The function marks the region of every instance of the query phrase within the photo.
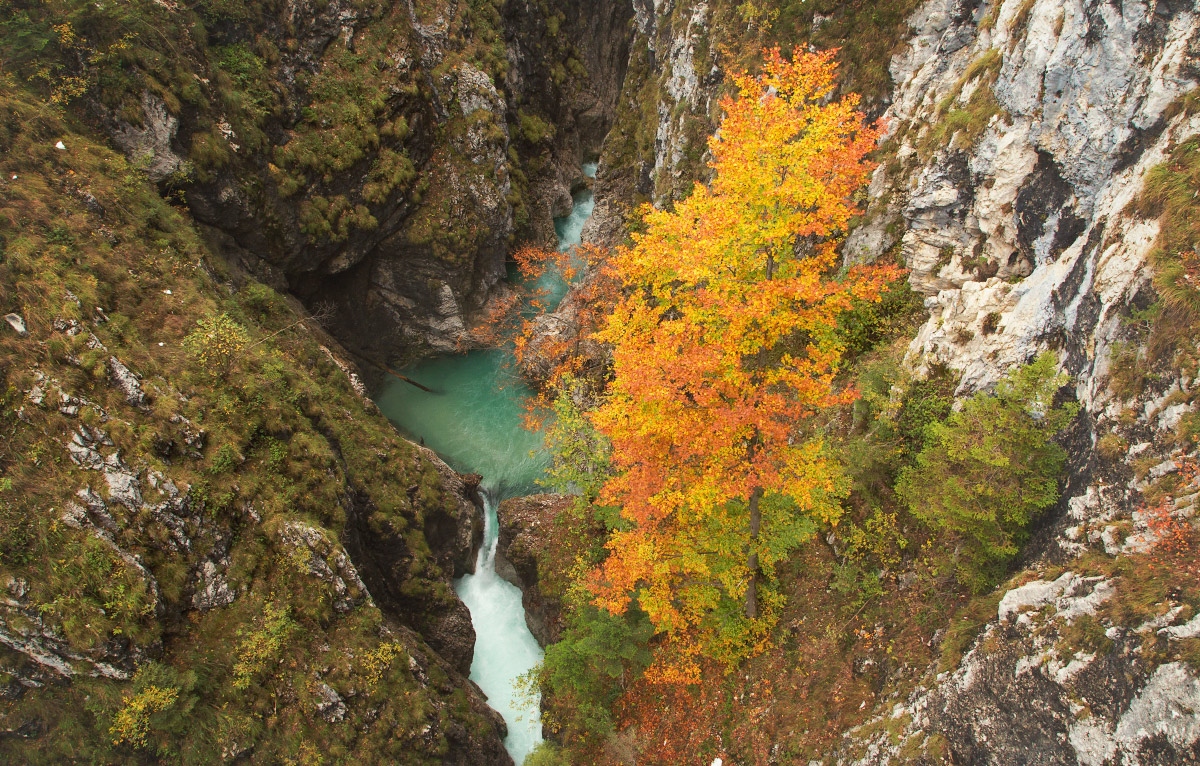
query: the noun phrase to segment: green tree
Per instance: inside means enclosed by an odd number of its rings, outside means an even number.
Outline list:
[[[613,729],[610,708],[627,686],[641,676],[651,659],[648,645],[653,629],[645,614],[634,607],[617,616],[587,603],[580,603],[573,609],[571,624],[559,641],[547,647],[541,671],[542,686],[549,691],[548,709],[543,712],[543,719],[563,744],[576,745],[601,742]]]
[[[1079,408],[1075,403],[1053,404],[1056,391],[1068,381],[1065,375],[1056,373],[1057,357],[1048,351],[999,382],[994,394],[980,392],[964,402],[961,410],[927,426],[925,444],[914,465],[903,470],[898,480],[896,490],[914,516],[945,538],[945,550],[961,583],[976,592],[987,591],[999,581],[1027,538],[1029,524],[1059,499],[1058,480],[1066,459],[1065,450],[1051,439],[1073,419]]]

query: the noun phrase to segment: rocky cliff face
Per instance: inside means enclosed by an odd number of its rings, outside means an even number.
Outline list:
[[[531,633],[543,647],[557,641],[562,628],[560,619],[561,606],[556,599],[548,597],[539,586],[539,582],[554,574],[539,570],[538,552],[546,550],[551,542],[554,519],[570,505],[572,499],[564,495],[543,494],[509,499],[502,502],[498,510],[498,518],[500,526],[495,569],[499,575],[521,589],[526,622]]]
[[[879,719],[850,734],[838,763],[907,762],[924,747],[920,761],[937,762],[928,745],[932,738],[936,755],[958,762],[994,764],[1025,762],[1069,765],[1193,763],[1200,754],[1200,724],[1195,713],[1200,702],[1200,679],[1190,663],[1155,661],[1155,654],[1200,635],[1200,620],[1179,619],[1185,608],[1176,604],[1160,616],[1136,626],[1104,628],[1096,618],[1118,594],[1118,586],[1103,576],[1084,577],[1069,571],[1053,579],[1035,580],[1003,594],[995,617],[957,669],[939,674],[931,685],[885,712]],[[882,721],[899,734],[863,736]]]
[[[1131,391],[1115,386],[1125,348],[1138,343],[1131,314],[1153,300],[1148,259],[1160,227],[1134,211],[1149,169],[1166,161],[1172,148],[1200,132],[1200,119],[1183,106],[1183,96],[1197,87],[1200,17],[1189,2],[964,2],[933,0],[911,17],[912,39],[891,64],[896,90],[887,116],[892,158],[875,173],[867,222],[846,242],[846,260],[871,259],[896,246],[931,315],[909,347],[907,362],[920,371],[940,365],[960,372],[959,394],[986,387],[1045,348],[1057,351],[1085,414],[1068,442],[1072,462],[1061,508],[1046,521],[1031,558],[1066,563],[1094,548],[1122,555],[1141,549],[1121,537],[1146,533],[1147,518],[1134,510],[1152,481],[1178,470],[1184,459],[1173,431],[1191,406],[1189,377],[1164,367],[1155,381]],[[1100,604],[1135,585],[1068,572],[1052,580],[1039,579],[1004,594],[994,618],[959,668],[931,679],[911,699],[876,719],[900,724],[904,737],[871,739],[865,728],[852,735],[840,760],[877,763],[896,761],[912,737],[937,737],[950,757],[970,763],[1181,763],[1196,758],[1195,698],[1200,687],[1194,666],[1153,660],[1144,650],[1145,637],[1162,636],[1163,646],[1193,632],[1182,611],[1168,599],[1156,605],[1163,615],[1130,625],[1101,609],[1098,646],[1065,648],[1064,637],[1094,619]],[[1185,498],[1173,513],[1193,512]],[[1105,436],[1114,447],[1096,448]]]
[[[712,48],[719,36],[710,27],[711,8],[708,2],[684,0],[672,3],[634,3],[634,38],[629,61],[630,75],[617,103],[616,124],[605,143],[597,176],[596,207],[582,234],[585,241],[612,244],[622,241],[637,203],[650,202],[660,205],[690,192],[692,182],[705,176],[704,159],[707,138],[716,122],[715,101],[724,77]]]
[[[144,164],[151,178],[186,202],[213,242],[231,261],[268,284],[297,294],[345,342],[376,361],[465,348],[479,343],[472,331],[504,293],[505,255],[515,239],[553,240],[552,217],[570,211],[570,187],[582,177],[578,166],[599,153],[626,70],[631,6],[620,2],[446,4],[337,2],[313,4],[298,0],[281,7],[256,2],[239,11],[213,5],[195,17],[206,39],[183,38],[184,51],[171,51],[195,76],[187,91],[154,93],[152,77],[119,93],[101,92],[93,107],[117,146]]]

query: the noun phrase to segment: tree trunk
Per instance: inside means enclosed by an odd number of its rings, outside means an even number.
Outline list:
[[[761,522],[760,500],[763,494],[762,487],[756,487],[752,492],[749,499],[749,532],[750,541],[746,548],[748,553],[747,562],[749,573],[749,580],[745,600],[745,616],[749,619],[758,619],[758,601],[757,586],[759,571],[759,561],[757,552],[753,548],[758,541]]]

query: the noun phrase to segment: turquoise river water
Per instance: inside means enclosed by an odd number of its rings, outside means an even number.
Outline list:
[[[430,359],[407,368],[405,374],[437,392],[430,394],[399,380],[391,380],[379,393],[376,400],[383,413],[413,440],[422,440],[458,471],[482,474],[485,499],[485,535],[474,574],[456,580],[455,589],[469,609],[477,638],[470,676],[487,695],[489,704],[501,714],[509,727],[505,745],[517,765],[542,741],[538,697],[517,692],[517,680],[541,661],[543,652],[526,626],[519,589],[497,576],[494,565],[498,528],[496,508],[501,500],[539,491],[537,483],[548,463],[541,434],[523,429],[524,400],[531,393],[511,368],[511,353],[506,347]],[[594,204],[591,190],[577,192],[571,215],[555,220],[561,251],[576,245]],[[551,290],[551,303],[561,298],[566,286],[552,274],[542,284]],[[585,176],[594,177],[595,164],[584,165]]]

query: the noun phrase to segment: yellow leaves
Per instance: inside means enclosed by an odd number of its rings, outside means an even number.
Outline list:
[[[591,415],[594,426],[612,442],[614,474],[600,495],[620,507],[631,528],[612,534],[608,559],[591,580],[598,606],[623,611],[634,594],[658,632],[667,636],[651,675],[664,679],[692,677],[700,652],[733,663],[764,648],[780,600],[765,590],[761,595],[762,612],[744,620],[737,603],[819,524],[836,521],[841,482],[835,465],[822,456],[820,444],[805,432],[805,424],[817,410],[850,400],[854,392],[832,389],[842,350],[836,331],[837,317],[855,298],[876,299],[887,277],[884,269],[857,269],[838,279],[837,243],[856,207],[852,196],[865,182],[873,165],[864,159],[879,134],[864,124],[855,98],[827,101],[835,83],[832,55],[797,52],[790,63],[770,49],[761,75],[736,78],[737,94],[721,103],[726,114],[719,135],[711,138],[713,181],[667,211],[644,210],[645,230],[613,255],[613,269],[625,290],[597,339],[613,347],[613,377],[604,403]],[[763,496],[763,523],[751,522],[749,497]]]
[[[362,661],[365,678],[365,685],[368,694],[373,694],[382,682],[384,675],[397,657],[407,657],[407,652],[403,645],[396,642],[385,642],[372,650],[365,652]]]
[[[79,45],[79,39],[73,27],[70,23],[62,23],[64,24],[52,25],[52,29],[57,35],[61,46],[65,48],[73,48]]]
[[[245,328],[235,322],[225,313],[199,321],[195,330],[183,339],[183,347],[199,365],[211,373],[224,373],[232,362],[248,345],[250,341],[249,335]]]
[[[140,691],[124,698],[122,707],[115,717],[110,729],[114,745],[126,743],[134,747],[144,747],[147,743],[147,736],[150,724],[150,717],[167,709],[178,699],[178,690],[173,688],[164,688],[153,685],[148,685]]]
[[[299,628],[298,624],[290,618],[289,606],[270,601],[265,603],[260,627],[256,629],[243,629],[238,632],[240,639],[236,652],[236,661],[233,668],[233,689],[245,690],[283,659],[284,649]]]

